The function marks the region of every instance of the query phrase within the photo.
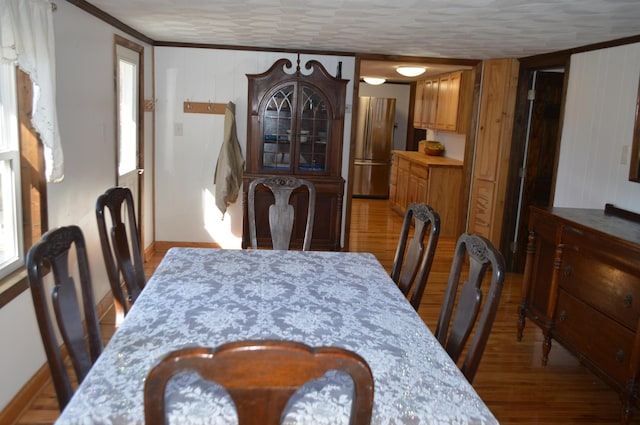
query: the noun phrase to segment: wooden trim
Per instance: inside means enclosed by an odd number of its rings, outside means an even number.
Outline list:
[[[20,158],[22,219],[23,249],[25,256],[29,248],[40,239],[41,235],[48,230],[47,199],[47,185],[44,173],[45,169],[43,147],[38,135],[33,127],[31,119],[32,111],[33,84],[28,74],[16,67],[16,79]],[[24,267],[2,280],[0,287],[0,307],[7,304],[29,287]],[[21,273],[25,275],[19,279],[15,278]]]
[[[0,413],[0,423],[5,424],[14,424],[30,406],[47,384],[51,383],[50,371],[46,362],[31,378],[5,407]]]
[[[614,204],[607,203],[604,210],[605,214],[620,217],[640,224],[640,214],[634,212],[619,208],[613,205]]]
[[[193,113],[210,114],[225,115],[227,103],[197,102],[193,102],[188,100],[183,103],[183,113]]]
[[[84,0],[67,0],[67,2],[72,4],[97,18],[135,38],[148,44],[152,45],[156,44],[154,40],[136,30],[98,8]]]
[[[138,114],[137,136],[138,140],[137,155],[137,162],[136,166],[138,170],[145,170],[145,136],[144,132],[145,124],[145,96],[144,91],[145,87],[144,72],[145,59],[144,55],[145,47],[116,34],[114,37],[114,99],[118,98],[118,55],[117,48],[121,46],[138,54],[138,97],[137,102]],[[138,224],[138,236],[141,244],[143,244],[145,234],[143,222],[145,215],[144,201],[145,197],[145,179],[144,172],[137,177],[138,190],[136,202],[137,204],[136,219]],[[115,150],[116,166],[114,170],[116,183],[119,178],[117,169],[119,161],[119,149],[120,141],[117,140]],[[114,112],[116,119],[115,134],[119,135],[119,114],[117,100],[114,104]]]
[[[146,262],[150,261],[150,260],[155,253],[155,241],[150,244],[150,245],[147,249],[143,249],[143,261]]]
[[[46,361],[25,384],[5,407],[0,413],[0,424],[14,424],[30,406],[37,397],[51,381],[51,374]],[[99,319],[102,320],[112,306],[113,300],[110,290],[96,305]],[[63,343],[61,347],[63,358],[68,358],[68,353]]]
[[[521,65],[526,68],[537,68],[557,66],[559,64],[564,63],[574,54],[613,47],[640,42],[640,35],[634,36],[597,43],[544,54],[537,55],[520,58]]]
[[[197,43],[190,43],[166,41],[155,41],[153,46],[188,48],[201,48],[206,49],[229,50],[261,52],[268,52],[291,53],[311,55],[322,55],[345,56],[356,56],[356,52],[338,51],[325,51],[319,50],[299,49],[283,48],[269,47],[247,46],[226,45]]]
[[[179,247],[183,248],[185,247],[206,248],[221,248],[220,244],[214,243],[191,242],[165,241],[155,241],[155,253],[167,251],[169,249],[173,247]]]
[[[23,267],[6,277],[0,282],[0,308],[7,304],[23,292],[28,289],[29,285],[28,283],[26,269]]]
[[[632,140],[630,159],[629,181],[640,182],[640,85],[639,83],[638,94],[636,101],[635,112],[635,121]]]

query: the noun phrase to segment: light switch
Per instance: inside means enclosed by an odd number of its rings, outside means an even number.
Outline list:
[[[629,162],[629,149],[630,149],[629,145],[624,145],[622,148],[621,156],[620,160],[620,164],[623,165],[627,165]]]
[[[182,136],[183,134],[183,125],[181,122],[177,122],[175,123],[174,124],[174,136]]]

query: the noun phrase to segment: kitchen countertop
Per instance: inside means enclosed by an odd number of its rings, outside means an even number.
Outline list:
[[[392,153],[393,155],[401,157],[425,166],[445,166],[462,167],[464,162],[451,158],[439,156],[435,156],[427,155],[423,153],[415,151],[407,151],[393,150]]]

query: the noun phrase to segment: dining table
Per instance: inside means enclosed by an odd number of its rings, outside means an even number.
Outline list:
[[[83,424],[144,425],[144,382],[151,368],[170,352],[185,347],[196,346],[215,347],[231,341],[272,339],[298,341],[313,347],[338,346],[358,353],[370,366],[374,379],[373,424],[498,424],[497,420],[398,288],[374,254],[350,252],[253,250],[204,248],[170,248],[128,313],[56,422],[57,425]],[[176,376],[169,382],[165,399],[171,424],[217,424],[238,423],[230,398],[218,384],[203,381],[195,372]],[[348,375],[336,372],[303,386],[292,398],[283,420],[285,424],[325,424],[348,423],[352,386]]]

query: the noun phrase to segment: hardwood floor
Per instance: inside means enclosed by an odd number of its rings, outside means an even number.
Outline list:
[[[522,342],[516,340],[517,309],[520,300],[521,275],[508,274],[502,294],[501,305],[486,349],[474,382],[476,390],[502,424],[601,424],[619,424],[620,404],[617,393],[584,367],[577,360],[558,344],[554,342],[547,367],[540,363],[542,334],[536,326],[528,321]],[[372,200],[354,199],[352,213],[350,251],[373,252],[386,269],[390,271],[402,222],[402,218],[390,211],[385,200]],[[420,309],[419,314],[431,329],[435,328],[455,244],[454,238],[441,238],[437,250],[436,256]],[[52,385],[48,384],[17,423],[21,425],[52,424],[58,415],[56,400]],[[103,335],[107,341],[114,329],[113,315],[111,310],[102,320]],[[159,251],[146,265],[147,275],[151,275],[164,253]],[[634,416],[634,424],[640,424],[640,412]]]

